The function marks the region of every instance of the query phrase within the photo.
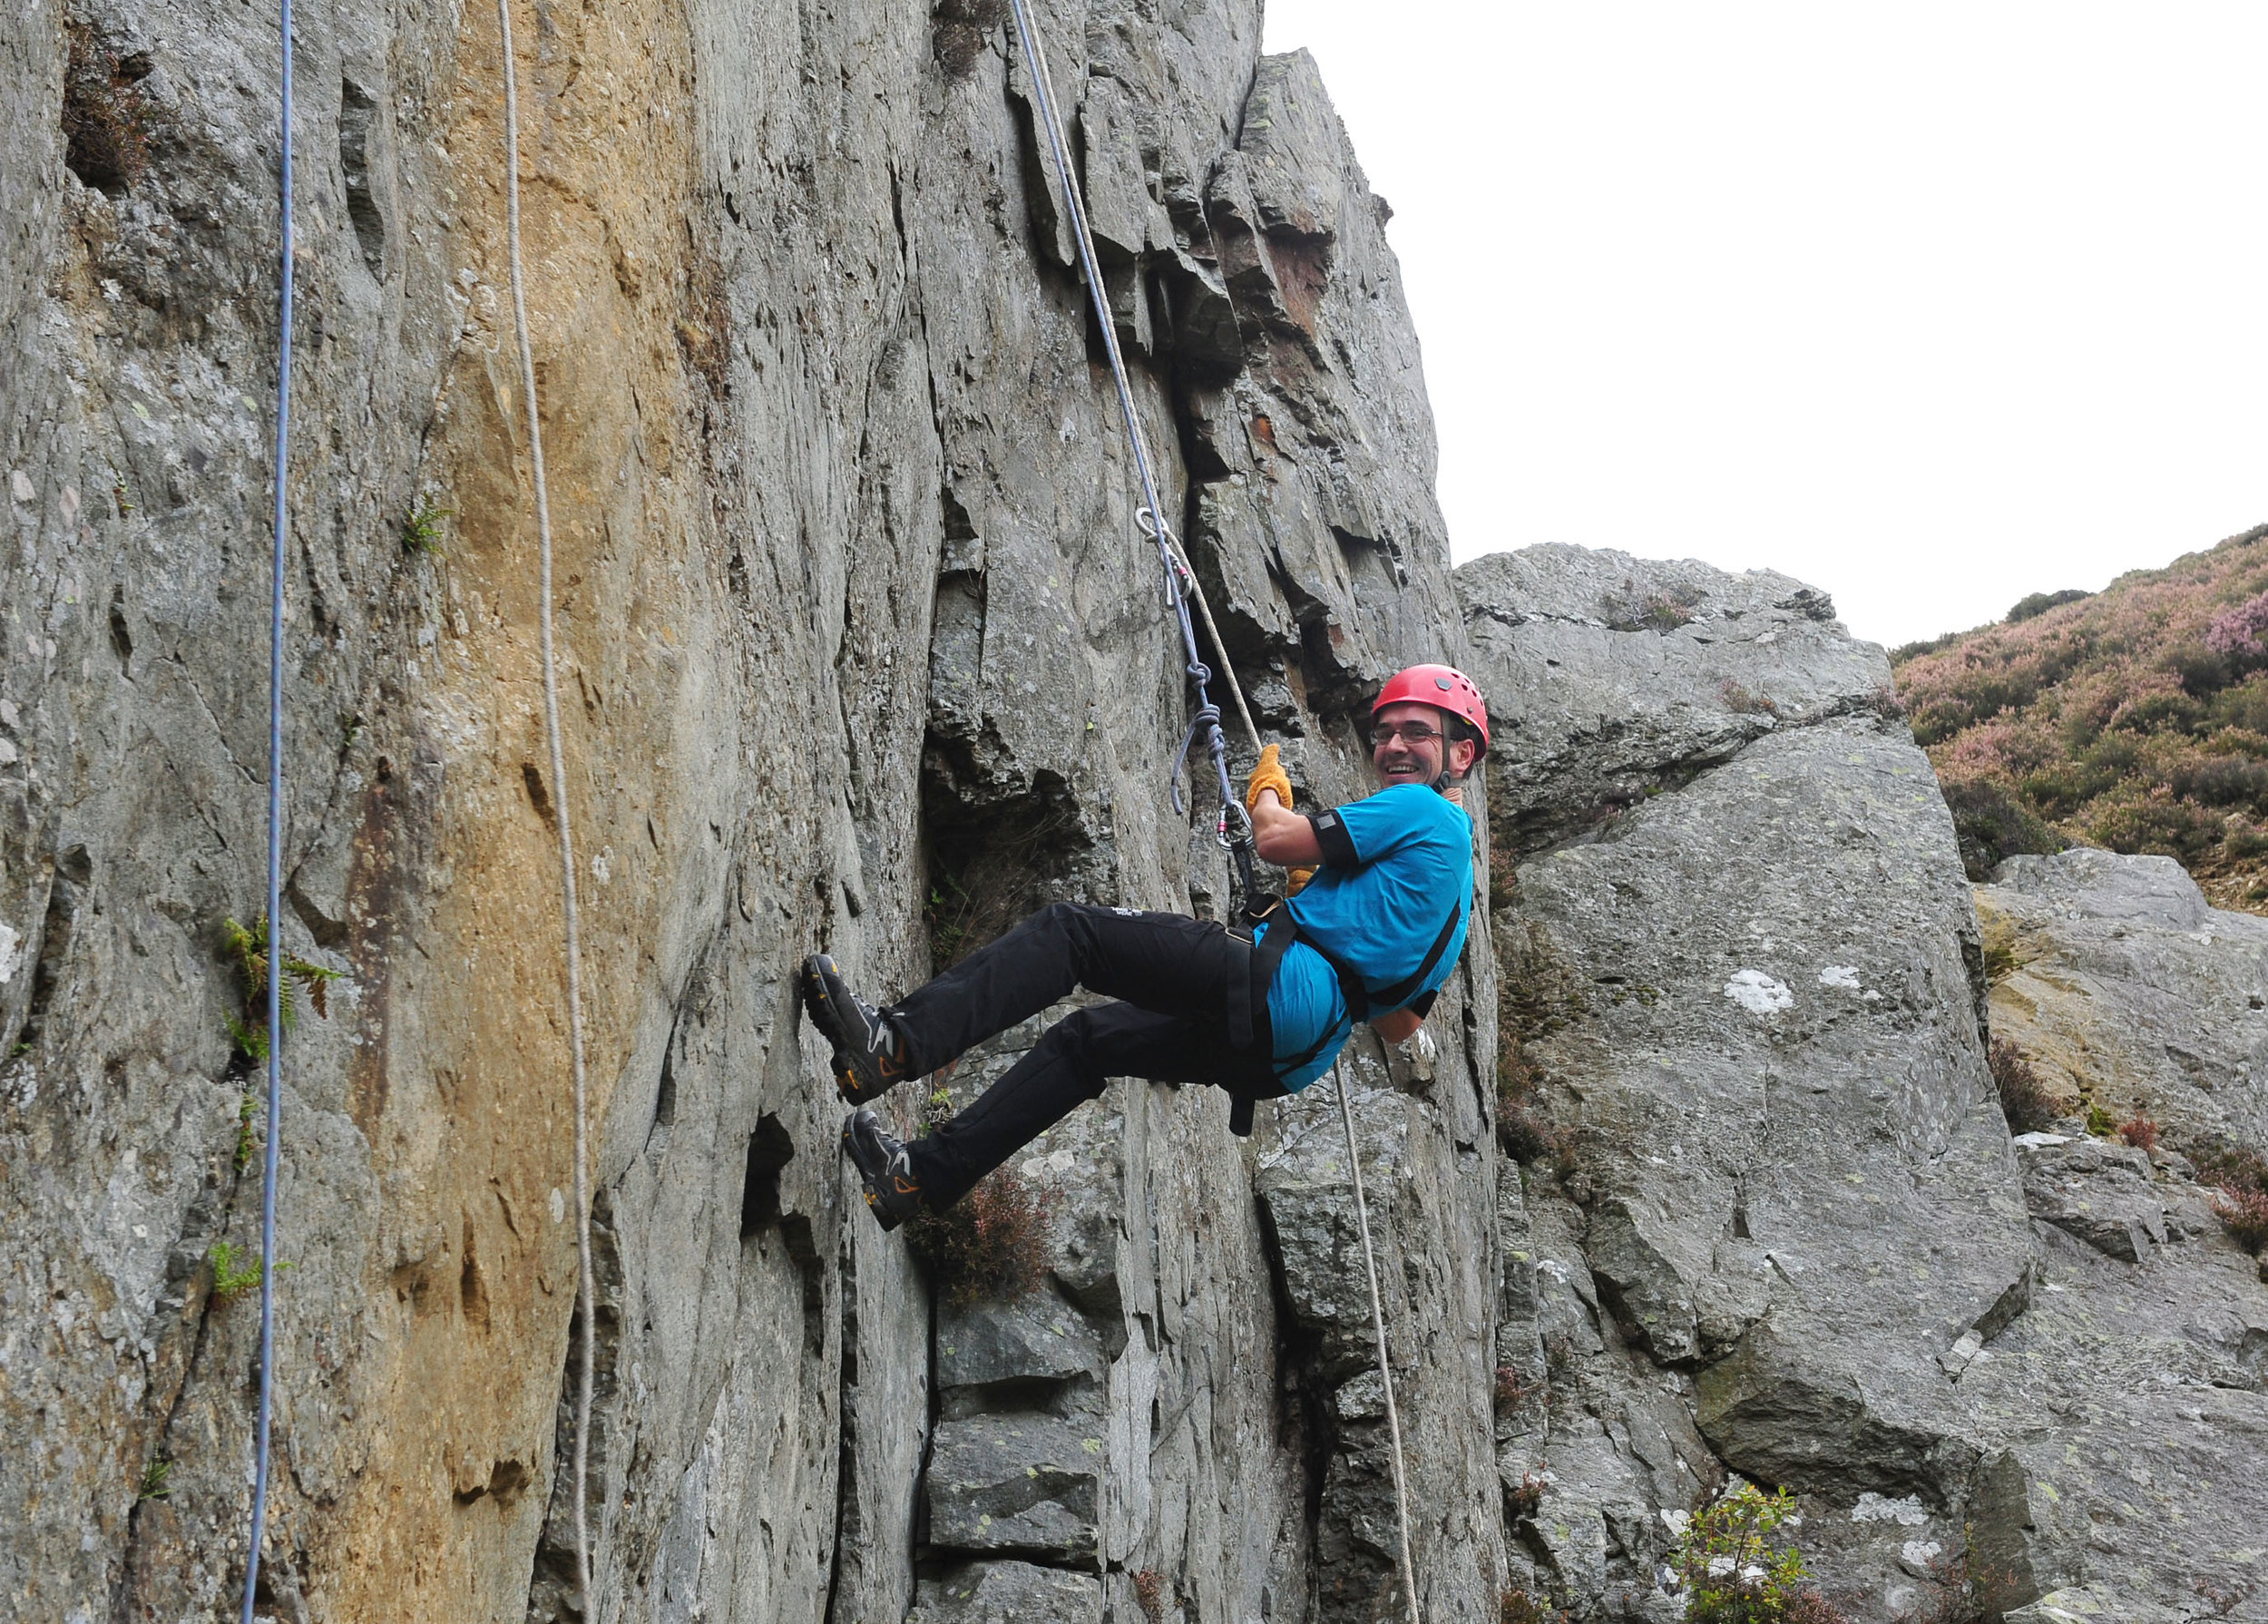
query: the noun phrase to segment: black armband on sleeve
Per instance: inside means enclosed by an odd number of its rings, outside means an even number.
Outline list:
[[[1403,1007],[1422,1020],[1427,1016],[1438,997],[1438,988],[1422,993],[1409,1001]]]
[[[1350,835],[1335,809],[1330,809],[1307,816],[1307,820],[1313,828],[1325,864],[1345,867],[1359,866],[1360,859]]]

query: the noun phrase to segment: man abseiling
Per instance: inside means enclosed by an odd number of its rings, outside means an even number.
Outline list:
[[[1359,1020],[1396,1043],[1413,1034],[1460,957],[1472,892],[1472,827],[1458,799],[1463,779],[1489,746],[1485,703],[1471,680],[1449,666],[1417,665],[1396,674],[1374,702],[1369,737],[1379,790],[1361,800],[1312,815],[1297,814],[1276,745],[1267,747],[1249,778],[1246,795],[1260,857],[1314,877],[1268,915],[1250,942],[1223,925],[1172,914],[1067,903],[1051,905],[895,1003],[877,1010],[851,990],[825,954],[805,960],[801,987],[807,1014],[832,1044],[837,1091],[855,1107],[842,1133],[876,1218],[889,1230],[924,1208],[939,1211],[1118,1076],[1218,1086],[1230,1094],[1240,1132],[1255,1101],[1297,1091],[1326,1071]],[[865,1105],[894,1086],[936,1071],[974,1045],[1061,1001],[1078,986],[1115,1000],[1068,1013],[975,1102],[922,1139],[901,1144]]]

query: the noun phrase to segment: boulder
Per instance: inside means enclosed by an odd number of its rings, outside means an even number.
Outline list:
[[[2021,1051],[2043,1081],[2070,1107],[2088,1103],[2118,1123],[2139,1116],[2157,1122],[2170,1150],[2233,1142],[2268,1154],[2268,919],[2211,907],[2195,882],[2171,859],[2077,848],[2056,856],[2009,857],[1975,894],[1987,946],[1994,1031]]]
[[[1093,1557],[1097,1550],[1098,1483],[1103,1463],[1103,1438],[1089,1425],[1033,1414],[973,1416],[938,1423],[925,1479],[931,1545],[944,1551],[1039,1553],[1060,1562]]]
[[[907,1615],[906,1624],[1025,1624],[1043,1619],[1056,1624],[1101,1624],[1104,1618],[1103,1586],[1094,1576],[1004,1560],[958,1565],[920,1581],[914,1610]]]

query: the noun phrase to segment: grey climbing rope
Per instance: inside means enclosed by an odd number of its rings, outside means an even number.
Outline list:
[[[291,0],[280,0],[280,196],[281,230],[279,369],[271,561],[265,991],[268,1039],[261,1214],[260,1321],[253,1499],[240,1618],[243,1624],[253,1620],[270,1479],[273,1394],[277,1196],[279,1183],[284,956],[281,943],[280,908],[283,827],[283,653],[291,347],[295,292],[293,214],[293,54]]]
[[[1214,766],[1222,800],[1218,836],[1237,854],[1242,876],[1250,894],[1248,821],[1237,836],[1231,836],[1231,820],[1246,821],[1243,807],[1231,788],[1218,709],[1209,699],[1208,688],[1214,674],[1202,660],[1189,610],[1189,597],[1202,594],[1160,504],[1151,462],[1100,269],[1080,184],[1071,168],[1049,71],[1030,21],[1026,0],[1012,0],[1013,15],[1039,112],[1065,200],[1083,270],[1114,379],[1129,450],[1136,467],[1144,502],[1137,521],[1158,549],[1168,599],[1176,614],[1198,705],[1170,782],[1176,810],[1182,810],[1178,784],[1179,767],[1201,737]],[[1232,671],[1223,673],[1257,750],[1260,741]],[[1214,631],[1208,608],[1202,610],[1209,634]]]
[[[1168,599],[1177,615],[1199,707],[1176,761],[1172,786],[1177,811],[1180,809],[1178,778],[1181,764],[1202,732],[1218,779],[1222,803],[1220,838],[1237,856],[1247,897],[1252,894],[1248,821],[1241,850],[1230,840],[1229,819],[1244,814],[1229,783],[1218,712],[1207,693],[1212,674],[1200,658],[1188,605],[1194,596],[1214,645],[1227,659],[1202,590],[1166,519],[1158,496],[1149,455],[1098,262],[1079,182],[1072,171],[1048,69],[1030,21],[1026,0],[1011,0],[1014,21],[1112,374],[1145,504],[1137,520],[1161,554]],[[1361,1175],[1360,1157],[1343,1075],[1334,1061],[1334,1071],[1349,1157],[1386,1404],[1399,1524],[1401,1567],[1412,1624],[1421,1624],[1410,1541],[1405,1466],[1389,1361],[1383,1307]],[[1232,669],[1222,673],[1256,751],[1259,737]]]
[[[582,1332],[573,1426],[572,1496],[579,1599],[585,1617],[598,1624],[597,1601],[592,1592],[588,1521],[588,1441],[593,1396],[594,1297],[588,1172],[588,1098],[580,967],[580,937],[575,869],[559,706],[553,627],[553,553],[535,375],[524,297],[518,161],[516,72],[509,0],[497,0],[503,78],[510,280],[539,541],[540,572],[539,622],[545,722],[564,917],[567,996],[573,1100],[573,1184],[579,1267],[578,1306]]]
[[[1410,1541],[1410,1522],[1403,1443],[1391,1369],[1377,1267],[1368,1224],[1364,1189],[1344,1068],[1334,1059],[1332,1072],[1348,1150],[1352,1179],[1378,1350],[1378,1360],[1389,1430],[1391,1458],[1399,1525],[1400,1559],[1411,1624],[1421,1624]]]

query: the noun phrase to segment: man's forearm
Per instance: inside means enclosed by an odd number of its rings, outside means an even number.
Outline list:
[[[1256,852],[1266,861],[1286,867],[1315,866],[1324,859],[1312,823],[1304,816],[1283,807],[1272,790],[1262,791],[1251,809]]]

